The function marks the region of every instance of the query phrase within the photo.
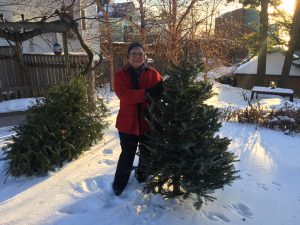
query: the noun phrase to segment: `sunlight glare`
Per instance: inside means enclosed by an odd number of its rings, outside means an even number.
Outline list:
[[[295,4],[295,0],[282,0],[282,4],[279,7],[279,8],[284,10],[288,12],[288,13],[292,15],[294,12]]]

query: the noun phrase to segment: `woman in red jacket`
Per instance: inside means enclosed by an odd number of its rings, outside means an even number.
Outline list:
[[[114,180],[112,186],[116,195],[119,195],[125,188],[129,179],[138,144],[140,153],[138,166],[135,172],[136,177],[139,182],[143,182],[146,180],[146,176],[143,172],[143,167],[146,165],[145,158],[149,153],[145,146],[141,143],[145,142],[146,138],[145,134],[150,132],[150,128],[145,119],[144,118],[144,114],[148,107],[150,101],[147,98],[147,96],[156,97],[160,95],[163,91],[162,82],[162,77],[154,68],[150,67],[145,64],[145,54],[143,46],[137,42],[133,42],[128,49],[128,64],[116,72],[114,82],[115,92],[120,101],[120,108],[116,122],[116,128],[118,129],[119,133],[121,148],[121,152],[117,166]]]

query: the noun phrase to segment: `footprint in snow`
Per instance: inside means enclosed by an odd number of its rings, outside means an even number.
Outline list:
[[[83,193],[98,192],[107,192],[111,191],[111,184],[113,180],[113,175],[101,175],[101,176],[90,178],[82,181],[78,184],[76,185],[75,189],[79,192]]]
[[[99,190],[98,184],[96,180],[94,179],[86,179],[88,180],[84,180],[80,182],[81,183],[77,185],[75,189],[79,192],[82,193],[86,193],[95,192]]]
[[[205,215],[209,220],[214,221],[223,221],[229,223],[231,220],[225,216],[225,215],[221,213],[214,212],[208,211],[210,212],[204,212]]]
[[[94,195],[90,195],[86,197],[81,199],[78,201],[59,210],[60,213],[69,214],[84,214],[91,211],[95,211],[98,210],[103,207],[103,201],[102,201]]]
[[[102,175],[100,176],[84,180],[75,186],[75,190],[81,194],[76,196],[76,202],[70,205],[59,210],[60,213],[69,214],[84,214],[88,212],[110,207],[118,206],[124,202],[125,200],[119,196],[118,197],[113,193],[111,185],[113,180],[113,175]]]
[[[251,218],[253,214],[252,214],[250,209],[247,205],[240,203],[236,204],[232,204],[232,207],[235,212],[244,217],[246,217]]]
[[[103,163],[107,165],[112,165],[116,163],[116,161],[108,159],[105,159],[100,161],[97,163],[102,164]]]
[[[278,183],[273,181],[272,184],[277,185],[275,186],[280,186],[281,188],[282,185]]]
[[[107,155],[110,154],[114,153],[113,152],[113,150],[111,149],[104,149],[102,152]]]
[[[269,190],[265,184],[257,183],[258,186],[267,191]]]

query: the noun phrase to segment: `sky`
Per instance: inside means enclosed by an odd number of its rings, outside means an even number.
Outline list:
[[[212,195],[217,198],[214,202],[205,202],[199,211],[195,210],[191,200],[173,199],[162,199],[161,195],[146,194],[142,192],[142,185],[137,182],[132,173],[127,187],[120,196],[115,196],[112,191],[111,185],[120,151],[119,141],[116,129],[114,125],[119,106],[119,102],[114,93],[102,89],[99,94],[109,100],[108,108],[110,109],[112,122],[105,134],[104,139],[82,155],[77,159],[66,164],[61,168],[42,177],[9,177],[4,185],[5,174],[3,172],[8,165],[0,149],[0,225],[148,225],[230,225],[295,225],[300,224],[300,154],[299,150],[300,142],[300,134],[286,135],[281,131],[257,127],[253,125],[230,122],[224,123],[218,134],[232,139],[229,150],[237,154],[239,161],[234,164],[241,177],[231,185],[215,191]],[[206,102],[216,107],[222,108],[230,106],[240,108],[244,108],[247,104],[243,99],[243,92],[250,97],[250,92],[242,89],[220,84],[215,82],[213,90],[217,94]],[[288,101],[278,96],[260,95],[258,99],[253,101],[268,107],[279,107]],[[16,100],[8,102],[0,102],[1,111],[14,111],[17,105],[19,110],[25,109],[30,103],[27,98],[14,104]],[[6,138],[14,134],[11,127],[0,127],[0,148],[8,143]],[[224,68],[210,73],[210,77],[232,70]],[[293,103],[288,103],[300,108],[300,99],[295,99]]]
[[[282,4],[278,7],[281,9],[283,9],[287,11],[288,13],[293,14],[295,7],[295,0],[282,0]]]

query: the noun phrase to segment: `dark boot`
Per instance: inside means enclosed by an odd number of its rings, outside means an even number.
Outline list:
[[[116,196],[118,196],[122,193],[123,189],[123,188],[116,187],[116,186],[113,182],[112,187],[112,188]]]
[[[146,181],[147,177],[137,168],[135,170],[135,176],[136,180],[140,183],[144,183]]]

